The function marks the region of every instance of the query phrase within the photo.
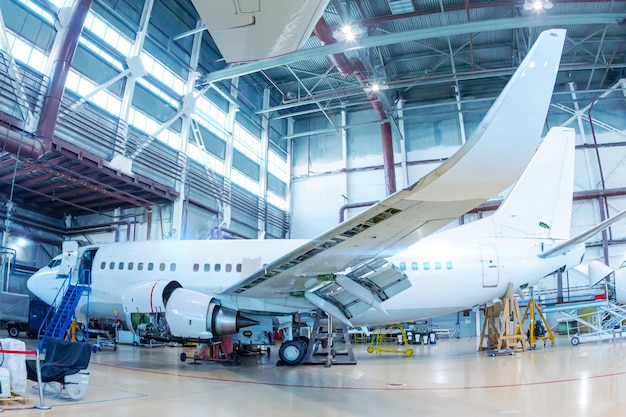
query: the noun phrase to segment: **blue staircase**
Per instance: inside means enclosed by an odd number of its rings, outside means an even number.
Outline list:
[[[89,294],[91,289],[88,285],[82,283],[89,282],[83,274],[76,285],[71,285],[69,281],[71,272],[59,291],[51,308],[52,309],[57,306],[51,318],[44,320],[39,331],[39,351],[42,352],[45,350],[47,339],[53,337],[64,339],[74,317],[75,311],[81,298],[85,293]]]

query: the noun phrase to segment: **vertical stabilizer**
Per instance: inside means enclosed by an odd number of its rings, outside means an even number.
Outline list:
[[[572,200],[574,176],[575,132],[570,128],[555,127],[550,130],[531,162],[502,205],[491,218],[494,223],[496,235],[504,237],[569,239],[572,208]]]
[[[517,180],[531,159],[539,143],[550,103],[560,61],[566,33],[564,29],[550,29],[541,33],[534,45],[469,139],[454,155],[421,180],[423,186],[418,197],[426,201],[455,201],[474,198],[478,195],[490,197],[507,188]],[[496,178],[493,174],[494,171],[500,173]],[[461,184],[471,184],[470,188]]]

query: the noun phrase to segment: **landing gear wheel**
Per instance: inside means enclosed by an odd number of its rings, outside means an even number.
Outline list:
[[[303,346],[304,344],[308,345],[308,340],[306,343],[296,340],[291,341],[283,342],[279,350],[279,357],[281,361],[285,364],[289,366],[294,366],[299,364],[303,360],[306,350]]]
[[[579,338],[576,336],[575,336],[571,339],[571,343],[573,346],[577,346],[580,342]]]
[[[10,324],[7,329],[8,333],[10,337],[14,338],[18,337],[20,330],[18,326],[14,324]]]
[[[369,353],[373,353],[374,349],[374,348],[370,346],[370,347],[367,348],[367,352]]]
[[[187,354],[184,352],[183,351],[180,355],[180,359],[183,363],[184,362],[187,360]]]
[[[268,356],[270,356],[271,350],[272,349],[268,347],[266,350]]]

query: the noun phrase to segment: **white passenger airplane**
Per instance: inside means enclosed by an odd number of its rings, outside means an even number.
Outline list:
[[[238,343],[263,344],[276,326],[291,328],[293,315],[320,309],[343,322],[355,326],[411,321],[466,309],[502,296],[510,282],[517,286],[532,285],[548,274],[580,264],[584,250],[583,241],[609,222],[569,239],[574,171],[574,131],[564,128],[552,128],[533,158],[549,105],[566,31],[550,29],[542,34],[470,139],[453,156],[415,184],[391,196],[312,240],[147,241],[95,245],[78,248],[74,241],[64,245],[64,252],[30,278],[27,287],[50,305],[67,274],[73,270],[72,282],[85,270],[90,271],[91,296],[89,315],[110,318],[119,310],[131,330],[140,327],[149,338],[205,341],[228,334]],[[531,162],[501,207],[490,217],[437,234],[433,233],[514,183],[532,156]],[[278,353],[284,362],[293,366],[303,359],[303,344],[287,340]]]

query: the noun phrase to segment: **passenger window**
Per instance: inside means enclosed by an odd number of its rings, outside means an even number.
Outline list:
[[[225,267],[225,271],[228,272],[232,272],[232,265],[230,264],[226,264]]]
[[[134,263],[133,262],[129,262],[128,265],[128,270],[133,270],[134,266]]]
[[[118,264],[118,268],[119,270],[123,270],[124,268],[124,262],[119,262]]]
[[[242,268],[242,263],[241,265],[240,263],[236,265],[236,270],[237,272],[241,272]]]
[[[160,263],[159,268],[160,271],[165,271],[165,265],[166,267],[165,263]]]
[[[154,269],[154,265],[151,261],[150,263],[148,263],[147,268],[150,272],[151,271]]]
[[[453,269],[453,263],[451,261],[447,261],[446,264],[446,269],[450,270]]]
[[[412,262],[411,265],[411,269],[415,271],[416,270],[418,270],[418,262]]]
[[[141,263],[138,263],[138,265],[137,269],[141,271],[141,269],[142,271],[144,267],[144,263],[143,262],[139,262]]]
[[[176,271],[176,265],[175,263],[171,263],[170,266],[170,271],[172,272]]]
[[[423,265],[423,269],[425,270],[429,270],[430,268],[430,263],[428,262],[424,262]]]
[[[199,264],[195,263],[193,266],[193,270],[194,272],[198,272],[199,270]]]
[[[215,272],[220,272],[221,270],[221,264],[215,264],[214,268]]]
[[[399,267],[401,271],[405,271],[406,269],[406,263],[404,262],[400,262]]]
[[[210,270],[210,264],[204,264],[204,272],[209,272]]]
[[[104,262],[101,262],[101,269],[106,269],[106,262],[102,261]]]
[[[110,262],[109,265],[109,269],[111,269],[111,270],[115,268],[115,262]]]
[[[436,270],[440,270],[442,267],[442,266],[441,262],[436,262],[435,261],[434,266]]]

